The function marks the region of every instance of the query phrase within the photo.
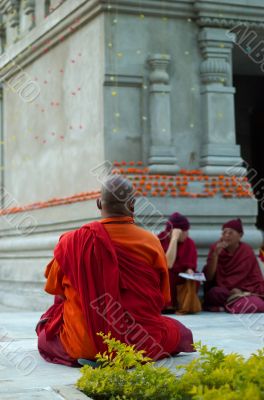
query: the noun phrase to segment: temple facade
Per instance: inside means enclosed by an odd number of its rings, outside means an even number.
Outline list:
[[[246,241],[257,250],[262,241],[262,200],[264,168],[261,161],[262,108],[261,104],[264,67],[264,0],[82,0],[0,0],[0,171],[1,193],[0,232],[0,279],[1,303],[42,310],[49,298],[43,294],[44,268],[51,258],[53,247],[61,234],[100,216],[95,205],[103,177],[113,169],[132,180],[138,193],[137,222],[158,233],[171,213],[178,211],[189,217],[192,226],[190,233],[198,245],[200,267],[202,266],[210,245],[219,237],[222,223],[234,217],[240,217],[244,224]]]

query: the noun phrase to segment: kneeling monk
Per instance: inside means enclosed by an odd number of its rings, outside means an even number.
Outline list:
[[[210,311],[227,311],[233,313],[247,313],[264,312],[264,280],[256,257],[251,247],[247,244],[240,241],[243,234],[243,227],[240,219],[229,221],[222,226],[223,232],[219,241],[212,245],[208,257],[204,272],[208,282],[205,284],[205,296],[204,309]]]
[[[77,367],[79,358],[94,360],[97,353],[107,350],[97,332],[106,333],[111,332],[112,336],[128,344],[134,344],[138,350],[145,350],[147,355],[155,360],[180,352],[194,352],[192,333],[178,321],[161,315],[164,304],[170,300],[169,280],[165,256],[158,239],[151,233],[135,225],[133,217],[135,199],[131,183],[119,176],[110,176],[102,186],[101,199],[96,200],[103,219],[89,223],[76,230],[62,235],[54,251],[54,257],[47,267],[45,275],[47,279],[45,290],[55,296],[54,304],[41,318],[37,326],[39,352],[46,361]]]
[[[169,275],[171,295],[171,304],[167,306],[164,312],[172,312],[176,311],[176,314],[182,314],[195,313],[201,311],[201,305],[197,293],[199,286],[197,282],[180,277],[179,273],[193,274],[197,268],[197,251],[194,241],[188,237],[190,226],[189,220],[183,215],[176,212],[170,216],[168,221],[167,221],[165,230],[158,235],[162,246],[166,254],[167,262],[169,270]]]

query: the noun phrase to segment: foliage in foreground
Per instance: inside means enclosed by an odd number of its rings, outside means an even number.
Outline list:
[[[264,400],[264,350],[260,350],[246,361],[241,355],[233,353],[228,355],[214,347],[210,349],[198,342],[195,347],[201,355],[186,365],[177,367],[178,373],[183,373],[178,377],[166,367],[158,367],[148,358],[144,357],[144,351],[135,351],[134,346],[128,346],[107,335],[100,334],[108,348],[108,352],[97,355],[97,361],[101,362],[101,366],[97,370],[85,365],[81,370],[82,376],[77,383],[77,387],[87,395],[96,400],[130,400],[134,399],[141,400],[149,399],[160,400]]]

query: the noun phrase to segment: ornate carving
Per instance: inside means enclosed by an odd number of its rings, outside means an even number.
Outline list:
[[[149,57],[148,59],[148,63],[150,66],[151,71],[149,75],[149,79],[151,84],[157,83],[160,84],[168,84],[169,82],[169,75],[167,71],[168,66],[170,62],[171,58],[169,55],[156,54],[154,55]]]
[[[12,11],[13,8],[19,8],[19,1],[17,0],[0,0],[0,13],[5,14],[7,14]]]
[[[35,0],[24,0],[23,7],[23,9],[26,15],[31,16],[31,24],[28,28],[29,31],[35,27],[35,20],[34,16],[35,12]]]
[[[34,14],[35,8],[35,0],[24,0],[23,4],[23,8],[25,12],[26,15]]]
[[[19,15],[17,10],[13,10],[10,14],[9,21],[10,26],[13,28],[15,28],[19,26]]]
[[[4,23],[0,21],[0,54],[4,51],[5,43],[6,36],[5,35],[5,27]]]
[[[8,17],[8,21],[11,27],[14,28],[18,26],[19,24],[19,1],[17,0],[5,0],[1,2],[0,7],[0,11],[2,11],[3,15],[7,15]]]
[[[200,71],[201,73],[201,79],[204,84],[211,83],[220,83],[224,84],[227,82],[229,75],[231,71],[230,66],[226,61],[225,59],[216,58],[210,57],[212,58],[208,58],[201,63]]]
[[[251,28],[260,29],[264,29],[264,22],[247,20],[235,19],[224,18],[206,17],[199,17],[196,21],[198,25],[204,27],[204,26],[213,27],[226,28],[230,28],[235,26],[239,24],[242,26],[246,26]]]
[[[150,68],[149,77],[150,86],[149,91],[149,109],[150,133],[151,143],[149,151],[149,158],[148,160],[151,173],[170,173],[175,174],[179,169],[175,155],[175,149],[172,144],[171,125],[171,114],[170,87],[169,82],[170,78],[167,70],[171,60],[170,55],[164,54],[154,54],[148,57],[147,61]]]
[[[0,19],[0,38],[2,38],[4,36],[5,32],[5,26],[3,22],[2,23]]]
[[[208,27],[204,27],[200,32],[199,37],[199,43],[203,59],[201,63],[200,69],[201,79],[202,83],[206,84],[211,83],[216,83],[221,84],[227,86],[231,84],[231,78],[232,74],[230,62],[230,55],[232,51],[233,45],[233,37],[227,37],[225,29],[217,29]]]

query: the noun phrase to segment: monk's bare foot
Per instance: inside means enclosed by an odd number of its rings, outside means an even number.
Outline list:
[[[230,295],[236,294],[240,294],[241,292],[241,290],[237,288],[233,288],[230,292]]]

